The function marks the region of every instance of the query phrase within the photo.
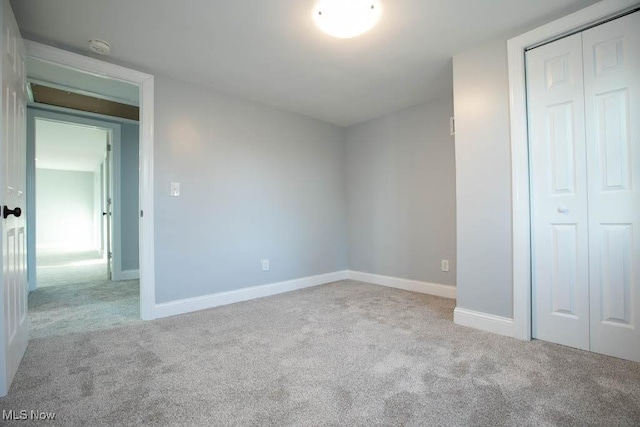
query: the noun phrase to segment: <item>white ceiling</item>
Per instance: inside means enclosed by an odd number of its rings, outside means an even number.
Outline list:
[[[107,130],[92,127],[41,119],[36,119],[36,168],[94,172],[106,154]]]
[[[315,0],[62,0],[12,0],[12,4],[23,35],[29,38],[86,52],[88,39],[99,38],[109,41],[112,47],[111,60],[153,73],[160,73],[211,86],[216,89],[345,126],[452,93],[452,56],[491,39],[511,35],[596,2],[590,0],[383,0],[382,19],[373,30],[355,39],[334,39],[320,32],[313,24],[311,13]]]

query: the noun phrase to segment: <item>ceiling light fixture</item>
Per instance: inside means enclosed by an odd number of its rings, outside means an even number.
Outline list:
[[[313,18],[316,25],[324,32],[334,37],[341,38],[352,38],[362,34],[374,27],[379,20],[382,12],[381,5],[379,0],[319,0],[313,10]]]

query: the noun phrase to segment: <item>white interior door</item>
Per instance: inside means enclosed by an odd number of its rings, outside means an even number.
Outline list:
[[[582,349],[589,349],[588,233],[586,168],[584,124],[584,100],[582,66],[582,43],[580,33],[527,52],[527,81],[529,105],[529,129],[532,194],[532,279],[534,284],[532,297],[533,337]]]
[[[0,5],[2,17],[2,64],[2,131],[0,137],[3,160],[0,173],[2,201],[2,215],[0,219],[2,235],[2,292],[0,292],[3,313],[1,317],[2,325],[0,332],[0,396],[6,395],[26,349],[28,340],[26,260],[25,215],[23,211],[25,207],[26,167],[26,95],[24,59],[25,53],[21,37],[8,0],[3,0]]]
[[[640,362],[640,275],[640,148],[640,13],[636,12],[577,34],[527,52],[527,78],[529,109],[532,215],[533,337]]]
[[[640,11],[583,32],[584,70],[586,118],[586,141],[589,177],[589,254],[591,299],[590,314],[591,350],[623,358],[640,361],[640,226]]]

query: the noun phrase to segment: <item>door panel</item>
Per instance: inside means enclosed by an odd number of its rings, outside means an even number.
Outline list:
[[[529,128],[532,195],[532,221],[533,337],[584,349],[589,349],[589,323],[587,195],[584,123],[584,107],[581,36],[577,34],[528,52],[526,57],[529,110]]]
[[[578,256],[577,247],[577,228],[575,224],[552,225],[553,233],[553,243],[552,248],[553,252],[551,256],[552,264],[551,279],[550,283],[551,291],[551,313],[558,315],[564,315],[576,319],[578,315],[576,308],[576,291],[578,276],[578,265],[577,260]]]
[[[595,118],[598,135],[594,135],[598,148],[600,160],[594,167],[600,170],[596,172],[600,178],[600,186],[602,191],[610,191],[629,190],[630,178],[629,160],[630,142],[628,130],[629,118],[628,105],[629,101],[627,89],[595,95]]]
[[[551,159],[550,165],[551,183],[551,194],[556,195],[575,195],[575,144],[573,138],[573,120],[574,114],[572,101],[547,108],[547,118],[548,134],[547,132],[549,154]]]
[[[640,18],[637,12],[583,32],[583,46],[585,90],[586,138],[589,179],[589,209],[591,304],[591,350],[632,360],[640,361],[640,278],[638,268],[640,264],[640,119]]]
[[[634,326],[632,317],[631,268],[632,246],[632,224],[604,224],[594,240],[601,243],[600,253],[601,271],[601,317],[596,321],[612,323],[616,325]]]
[[[2,232],[2,290],[0,296],[3,300],[2,328],[0,328],[0,396],[6,394],[26,349],[28,340],[26,264],[25,237],[25,219],[26,135],[26,92],[24,66],[24,48],[20,34],[8,1],[4,0],[0,5],[2,16],[3,57],[2,64],[2,124],[4,132],[1,136],[2,153],[5,160],[0,174],[2,197],[2,206],[11,209],[18,208],[22,209],[21,215],[16,213],[0,220]]]

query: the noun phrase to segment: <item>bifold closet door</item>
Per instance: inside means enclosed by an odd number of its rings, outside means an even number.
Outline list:
[[[532,50],[527,53],[527,82],[529,117],[529,142],[532,209],[532,265],[533,337],[540,339],[632,360],[640,361],[640,171],[640,12],[626,16]]]
[[[583,44],[588,192],[590,292],[590,350],[640,362],[640,133],[640,11],[582,32]]]
[[[532,294],[533,337],[582,349],[589,350],[589,315],[587,182],[584,113],[584,99],[582,63],[582,41],[580,33],[527,52],[527,84],[529,116],[529,133],[532,209]]]

